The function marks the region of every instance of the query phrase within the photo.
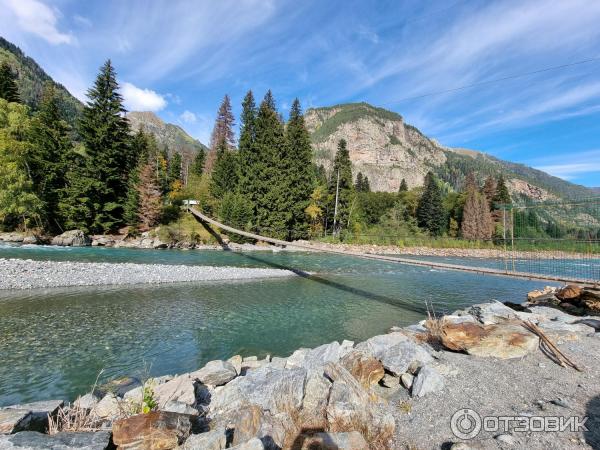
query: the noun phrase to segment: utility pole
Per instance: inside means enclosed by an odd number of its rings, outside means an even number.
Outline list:
[[[334,236],[337,235],[337,215],[338,207],[339,187],[339,169],[338,167],[337,174],[336,193],[335,200],[334,217],[333,230]]]

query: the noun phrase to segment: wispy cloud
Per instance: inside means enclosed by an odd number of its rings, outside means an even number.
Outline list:
[[[65,33],[58,30],[57,26],[58,18],[61,14],[57,8],[52,9],[40,1],[36,0],[1,0],[0,5],[3,5],[4,10],[13,14],[20,28],[27,32],[32,33],[44,39],[51,44],[71,44],[75,42],[75,37],[70,33]]]
[[[163,109],[167,106],[167,102],[163,96],[152,90],[139,88],[128,82],[123,82],[121,85],[121,90],[124,100],[124,104],[127,109],[133,111],[151,111],[155,112]]]
[[[582,174],[589,174],[598,173],[600,176],[600,150],[591,150],[581,152],[571,153],[567,155],[557,156],[540,160],[534,160],[530,162],[534,167],[538,169],[567,180],[571,180]],[[600,181],[596,184],[600,185]]]
[[[182,121],[187,124],[191,124],[196,123],[197,119],[196,115],[192,112],[188,110],[186,110],[179,116]]]

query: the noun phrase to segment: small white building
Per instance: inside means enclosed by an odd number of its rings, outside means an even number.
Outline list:
[[[183,205],[188,206],[199,205],[200,203],[198,200],[188,199],[184,200],[183,201]]]

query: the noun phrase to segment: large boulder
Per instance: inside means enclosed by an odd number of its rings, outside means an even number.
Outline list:
[[[9,406],[0,409],[0,433],[8,432],[9,433],[17,431],[35,431],[46,432],[48,425],[48,418],[54,416],[65,403],[61,400],[49,400]],[[13,422],[12,431],[5,431],[11,427]]]
[[[311,435],[302,435],[300,438],[301,443],[299,449],[304,450],[318,449],[325,450],[368,450],[369,447],[363,436],[357,431],[350,432],[341,432],[337,433],[321,432]]]
[[[536,350],[539,343],[539,338],[518,324],[507,323],[502,325],[483,325],[468,322],[455,324],[449,323],[444,323],[441,339],[443,345],[450,350],[463,351],[469,354],[482,357],[494,357],[502,359],[506,359],[522,357]]]
[[[233,364],[228,361],[216,360],[209,362],[201,369],[190,374],[190,377],[198,380],[205,385],[217,386],[225,384],[232,380],[237,376],[238,372]],[[240,365],[240,371],[241,369],[241,363]]]
[[[348,351],[348,345],[342,347],[336,340],[334,342],[322,345],[313,349],[308,349],[302,348],[296,351],[287,358],[286,368],[301,367],[310,370],[314,370],[322,368],[324,365],[330,362],[336,362]]]
[[[196,396],[195,379],[190,376],[190,374],[183,374],[155,387],[153,390],[155,399],[161,408],[171,401],[183,403],[192,406],[196,403]]]
[[[26,431],[6,436],[0,436],[0,449],[5,450],[45,450],[49,449],[60,450],[104,450],[109,448],[110,444],[110,432],[106,431],[90,432],[61,432],[54,435],[48,435],[33,431]]]
[[[411,395],[414,397],[422,397],[427,394],[439,391],[444,388],[444,378],[434,368],[427,366],[423,366],[419,371],[412,385]]]
[[[192,424],[189,415],[168,412],[158,411],[145,414],[140,414],[116,421],[113,425],[113,442],[120,448],[126,448],[130,450],[163,449],[172,449],[183,443],[189,435],[191,430]]]
[[[268,410],[273,414],[296,411],[301,406],[304,395],[304,388],[307,371],[301,368],[289,369],[281,369],[265,366],[249,372],[246,376],[238,377],[222,387],[214,390],[209,407],[211,416],[218,415],[232,410],[236,410],[245,405],[254,404],[259,406],[264,410]]]
[[[353,350],[348,353],[340,360],[340,364],[350,372],[359,382],[363,387],[367,389],[374,385],[378,384],[380,380],[384,377],[385,373],[383,365],[379,360],[371,356],[367,355],[359,350]]]
[[[182,450],[222,450],[226,448],[227,439],[226,436],[225,429],[219,428],[204,433],[191,435],[187,438],[182,447]]]
[[[92,409],[93,414],[99,418],[104,419],[113,419],[119,416],[121,412],[121,407],[120,400],[114,394],[110,393],[102,398]]]
[[[308,375],[304,389],[305,391],[299,418],[299,423],[303,429],[325,429],[327,425],[326,412],[330,390],[332,385],[331,381],[318,372],[314,371]]]
[[[484,325],[490,325],[518,319],[518,317],[514,310],[500,302],[496,301],[473,305],[466,311],[478,320],[478,321]]]
[[[556,293],[556,297],[564,301],[571,301],[577,299],[581,296],[582,292],[582,288],[579,286],[570,284],[572,285],[567,285],[560,289]]]
[[[51,242],[52,245],[63,246],[69,246],[76,247],[89,246],[91,245],[91,241],[90,237],[85,234],[82,230],[69,230],[53,238]]]

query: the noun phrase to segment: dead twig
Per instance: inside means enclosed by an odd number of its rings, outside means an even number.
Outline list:
[[[527,329],[538,336],[540,339],[540,343],[545,344],[550,353],[553,355],[560,365],[564,367],[569,366],[580,372],[584,371],[564,354],[550,339],[539,327],[530,321],[522,321],[522,325]]]

